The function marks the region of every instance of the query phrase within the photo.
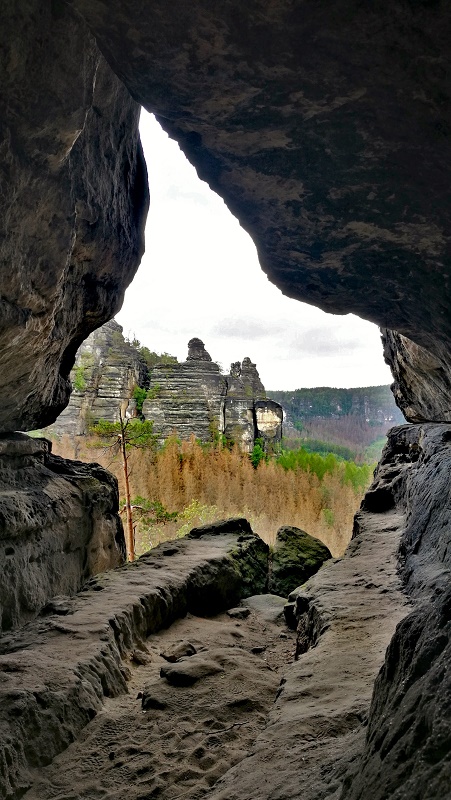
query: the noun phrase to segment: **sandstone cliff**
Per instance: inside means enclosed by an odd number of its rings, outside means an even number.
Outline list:
[[[123,564],[125,548],[122,526],[118,516],[118,492],[116,479],[98,465],[69,461],[52,455],[50,443],[43,439],[35,439],[19,434],[0,438],[0,562],[2,566],[2,579],[0,583],[0,633],[17,627],[34,618],[40,609],[55,595],[67,595],[78,591],[90,576]]]
[[[223,375],[217,363],[212,360],[202,341],[196,337],[189,342],[187,360],[182,363],[157,363],[149,370],[138,349],[124,339],[121,327],[113,320],[91,334],[78,351],[71,377],[74,389],[69,404],[54,424],[47,429],[49,435],[77,437],[89,433],[89,425],[101,419],[117,422],[121,411],[124,419],[141,413],[143,417],[154,422],[154,432],[163,440],[174,433],[184,440],[193,435],[203,442],[215,441],[223,434],[229,443],[236,442],[244,452],[250,452],[257,436],[265,442],[267,449],[276,448],[281,441],[283,412],[278,403],[267,400],[256,366],[248,357],[241,362],[232,363],[230,375]],[[136,387],[150,389],[140,411],[133,397]]]
[[[187,360],[181,364],[159,366],[153,369],[150,380],[150,389],[155,391],[155,399],[144,401],[143,416],[154,421],[154,430],[163,439],[175,432],[183,440],[193,434],[203,442],[212,441],[223,435],[229,443],[236,443],[243,452],[250,452],[257,437],[262,438],[267,448],[276,447],[281,442],[283,413],[281,406],[265,399],[265,391],[255,366],[247,356],[242,362],[231,363],[230,375],[222,375],[218,365],[212,361],[202,341],[196,338],[189,341]]]
[[[148,382],[148,371],[145,363],[135,348],[125,340],[122,334],[122,328],[113,319],[91,334],[78,351],[74,368],[71,373],[73,390],[69,404],[48,431],[59,436],[64,435],[77,436],[87,434],[91,423],[103,419],[117,423],[120,411],[124,419],[128,416],[136,416],[136,404],[133,398],[133,392],[136,386],[146,386]]]

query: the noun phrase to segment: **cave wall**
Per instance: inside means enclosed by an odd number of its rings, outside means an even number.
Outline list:
[[[396,0],[390,3],[361,3],[350,0],[252,0],[244,5],[237,0],[145,3],[135,0],[54,0],[49,4],[20,0],[1,6],[0,97],[2,219],[0,233],[2,288],[0,300],[0,432],[40,427],[53,421],[69,399],[68,375],[81,340],[114,314],[141,258],[147,197],[145,170],[137,130],[140,103],[153,113],[255,239],[262,266],[270,279],[288,295],[336,313],[355,312],[388,330],[385,353],[395,372],[397,400],[411,420],[449,420],[449,352],[451,339],[450,238],[451,107],[449,86],[451,11],[445,0]],[[381,798],[442,798],[449,785],[449,624],[449,465],[449,434],[433,426],[441,440],[428,428],[416,440],[391,440],[395,451],[424,467],[415,483],[396,478],[397,468],[379,475],[365,502],[384,514],[384,503],[404,503],[408,525],[401,552],[404,581],[416,610],[399,625],[376,685],[365,744],[344,789],[344,798],[364,798],[368,784],[376,787]],[[64,526],[54,548],[59,573],[71,572],[64,502],[53,507],[53,490],[42,489],[44,515],[33,522],[19,519],[18,491],[28,473],[16,464],[12,475],[1,474],[11,518],[4,527],[5,539],[22,526],[25,545],[18,562],[22,579],[5,620],[8,628],[35,613],[45,594],[23,599],[36,564],[53,563],[41,532],[53,535],[50,514]],[[85,496],[86,477],[66,466],[70,517],[94,505],[94,496]],[[117,529],[115,504],[98,512]],[[49,579],[47,592],[67,591]],[[14,555],[6,543],[3,564]],[[85,557],[73,586],[84,576]]]
[[[451,364],[449,359],[435,355],[396,331],[382,330],[382,337],[385,359],[392,371],[394,382],[391,387],[397,404],[408,421],[415,423],[427,421],[451,421]]]
[[[0,101],[2,214],[0,224],[0,259],[1,281],[0,312],[0,431],[36,429],[53,421],[69,400],[70,384],[68,378],[78,346],[94,328],[111,318],[122,302],[123,293],[138,266],[143,249],[143,232],[148,196],[146,171],[138,135],[139,107],[103,59],[86,25],[61,2],[24,1],[3,4],[0,10],[1,70],[2,91]]]
[[[122,525],[118,516],[118,491],[116,479],[99,465],[70,461],[52,455],[50,442],[18,434],[11,436],[0,436],[0,562],[2,570],[0,586],[0,633],[14,629],[33,619],[52,597],[76,593],[91,576],[123,564],[125,549]]]
[[[364,800],[370,795],[373,800],[426,800],[449,797],[451,769],[451,717],[450,713],[451,679],[449,668],[451,656],[451,592],[450,588],[451,554],[449,543],[451,501],[449,478],[451,466],[451,425],[429,424],[396,427],[391,430],[373,483],[356,518],[354,537],[358,536],[368,511],[382,517],[392,510],[403,515],[405,521],[401,528],[398,569],[407,597],[412,601],[413,611],[400,622],[386,652],[384,663],[375,682],[366,735],[361,755],[349,767],[340,800]]]

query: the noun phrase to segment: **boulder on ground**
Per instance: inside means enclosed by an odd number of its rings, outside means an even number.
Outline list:
[[[242,605],[248,610],[253,609],[264,623],[272,623],[278,625],[284,621],[284,608],[286,604],[285,599],[275,594],[268,593],[253,596],[246,598],[242,601]]]
[[[198,655],[195,655],[189,658],[181,660],[174,664],[169,664],[161,667],[160,676],[168,681],[172,686],[183,687],[191,686],[199,680],[223,671],[223,667],[215,660]]]
[[[286,598],[293,589],[305,583],[311,576],[317,572],[324,562],[332,557],[330,551],[322,542],[300,529],[290,526],[284,526],[279,529],[276,537],[276,541],[272,557],[272,567],[270,571],[269,586],[270,592]]]
[[[196,654],[196,648],[189,642],[185,641],[181,641],[174,645],[170,649],[160,653],[160,656],[170,663],[175,663],[184,657],[189,657]]]

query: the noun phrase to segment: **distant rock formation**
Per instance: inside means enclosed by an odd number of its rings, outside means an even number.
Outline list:
[[[192,434],[203,442],[210,441],[223,432],[222,420],[227,389],[227,382],[217,363],[213,362],[202,341],[196,338],[188,342],[188,353],[187,360],[181,363],[156,365],[152,370],[150,378],[150,389],[154,397],[143,402],[143,417],[154,421],[154,432],[163,440],[175,432],[181,439],[189,439]]]
[[[265,400],[266,394],[255,364],[247,357],[241,362],[232,362],[229,375],[223,376],[218,365],[212,361],[202,341],[196,338],[189,341],[187,360],[181,364],[156,366],[152,371],[150,379],[150,388],[156,396],[143,402],[143,417],[154,420],[154,430],[163,440],[173,433],[186,440],[193,434],[202,441],[213,441],[223,435],[228,442],[236,443],[243,452],[251,452],[257,437],[263,438],[267,449],[271,449],[281,440],[283,411],[279,405]],[[266,408],[266,418],[262,408]],[[258,416],[261,422],[259,427]]]
[[[122,328],[115,320],[111,320],[90,335],[78,350],[75,365],[71,375],[73,389],[69,404],[48,431],[60,435],[78,436],[87,434],[90,423],[102,419],[113,422],[118,421],[120,411],[124,417],[136,415],[136,403],[133,397],[134,387],[148,385],[148,373],[147,366],[135,347],[124,339]]]
[[[163,440],[174,433],[183,440],[193,435],[202,442],[217,441],[222,435],[230,443],[236,443],[243,452],[251,452],[257,437],[262,438],[267,450],[273,450],[281,440],[283,413],[282,407],[276,402],[266,399],[266,393],[255,364],[247,357],[241,362],[232,362],[229,375],[223,375],[218,364],[214,362],[199,337],[189,340],[187,360],[181,363],[162,363],[154,365],[150,371],[137,348],[124,339],[121,326],[112,320],[91,334],[79,350],[71,377],[74,389],[69,404],[49,430],[53,435],[85,436],[91,423],[103,419],[113,422],[119,420],[119,412],[125,417],[135,417],[140,411],[145,419],[153,420],[155,433]],[[136,387],[149,389],[148,396],[139,410],[133,395]]]

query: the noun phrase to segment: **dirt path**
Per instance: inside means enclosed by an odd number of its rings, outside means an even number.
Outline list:
[[[47,767],[36,772],[35,783],[25,796],[26,800],[146,800],[156,797],[166,800],[201,797],[225,772],[248,754],[274,702],[283,668],[293,660],[295,634],[287,629],[280,615],[280,607],[271,607],[270,595],[265,597],[263,610],[251,609],[248,618],[242,619],[223,614],[213,618],[187,617],[147,640],[148,655],[136,652],[137,661],[149,660],[146,664],[130,663],[129,693],[106,701],[104,708],[84,730],[80,738]],[[171,654],[182,643],[190,643],[197,653],[172,665],[159,654]],[[171,682],[188,683],[193,673],[203,676],[190,686],[172,685],[160,673],[161,668],[172,670]]]

